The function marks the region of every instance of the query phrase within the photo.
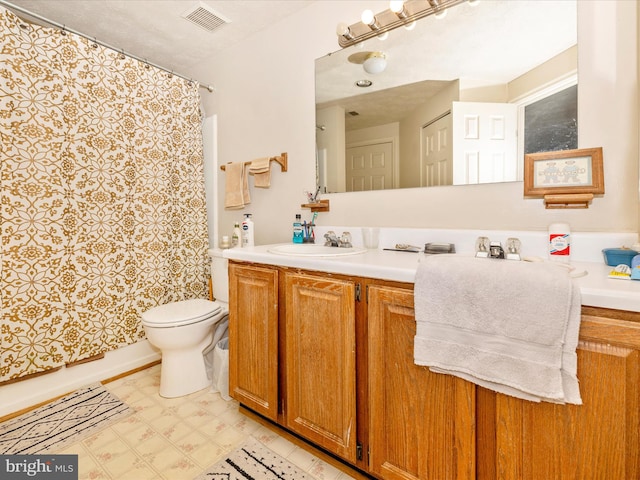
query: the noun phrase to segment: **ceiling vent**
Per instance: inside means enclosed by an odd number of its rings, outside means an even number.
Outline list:
[[[184,12],[181,16],[191,22],[208,31],[213,31],[230,22],[230,21],[210,8],[209,6],[201,2]]]

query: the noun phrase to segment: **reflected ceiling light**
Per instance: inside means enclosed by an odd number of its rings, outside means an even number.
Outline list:
[[[387,64],[386,55],[381,52],[372,52],[368,54],[363,63],[363,67],[366,72],[370,74],[378,74],[382,72],[386,69]]]
[[[410,31],[414,29],[416,25],[416,21],[413,21],[409,23],[404,25],[404,27],[405,29]]]
[[[356,44],[377,36],[381,37],[386,33],[396,28],[403,26],[408,29],[412,29],[417,20],[431,15],[441,18],[445,15],[448,8],[466,1],[475,2],[476,0],[392,0],[389,4],[389,9],[375,14],[370,10],[365,10],[361,16],[361,21],[351,25],[340,24],[337,31],[339,45],[343,48]]]
[[[355,82],[356,87],[365,88],[372,86],[372,81],[365,79],[361,80],[359,80]]]

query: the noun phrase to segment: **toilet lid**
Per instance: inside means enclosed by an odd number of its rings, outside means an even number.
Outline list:
[[[152,308],[141,315],[143,325],[163,327],[176,326],[196,323],[216,315],[221,312],[222,306],[216,302],[202,299],[191,299],[182,301],[174,302]]]

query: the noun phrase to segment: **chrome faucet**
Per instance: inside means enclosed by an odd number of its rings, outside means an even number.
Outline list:
[[[333,231],[329,231],[324,235],[325,241],[325,246],[345,248],[349,248],[352,247],[352,240],[350,232],[343,232],[339,239]]]
[[[339,241],[336,235],[333,231],[329,231],[324,235],[325,241],[325,246],[338,247],[339,247]]]

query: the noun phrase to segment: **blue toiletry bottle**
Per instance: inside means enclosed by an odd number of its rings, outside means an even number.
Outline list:
[[[629,277],[633,280],[640,280],[640,255],[637,255],[633,257],[631,264],[631,277]]]
[[[296,218],[293,224],[293,243],[303,243],[303,230],[301,222],[301,214],[296,214]]]

